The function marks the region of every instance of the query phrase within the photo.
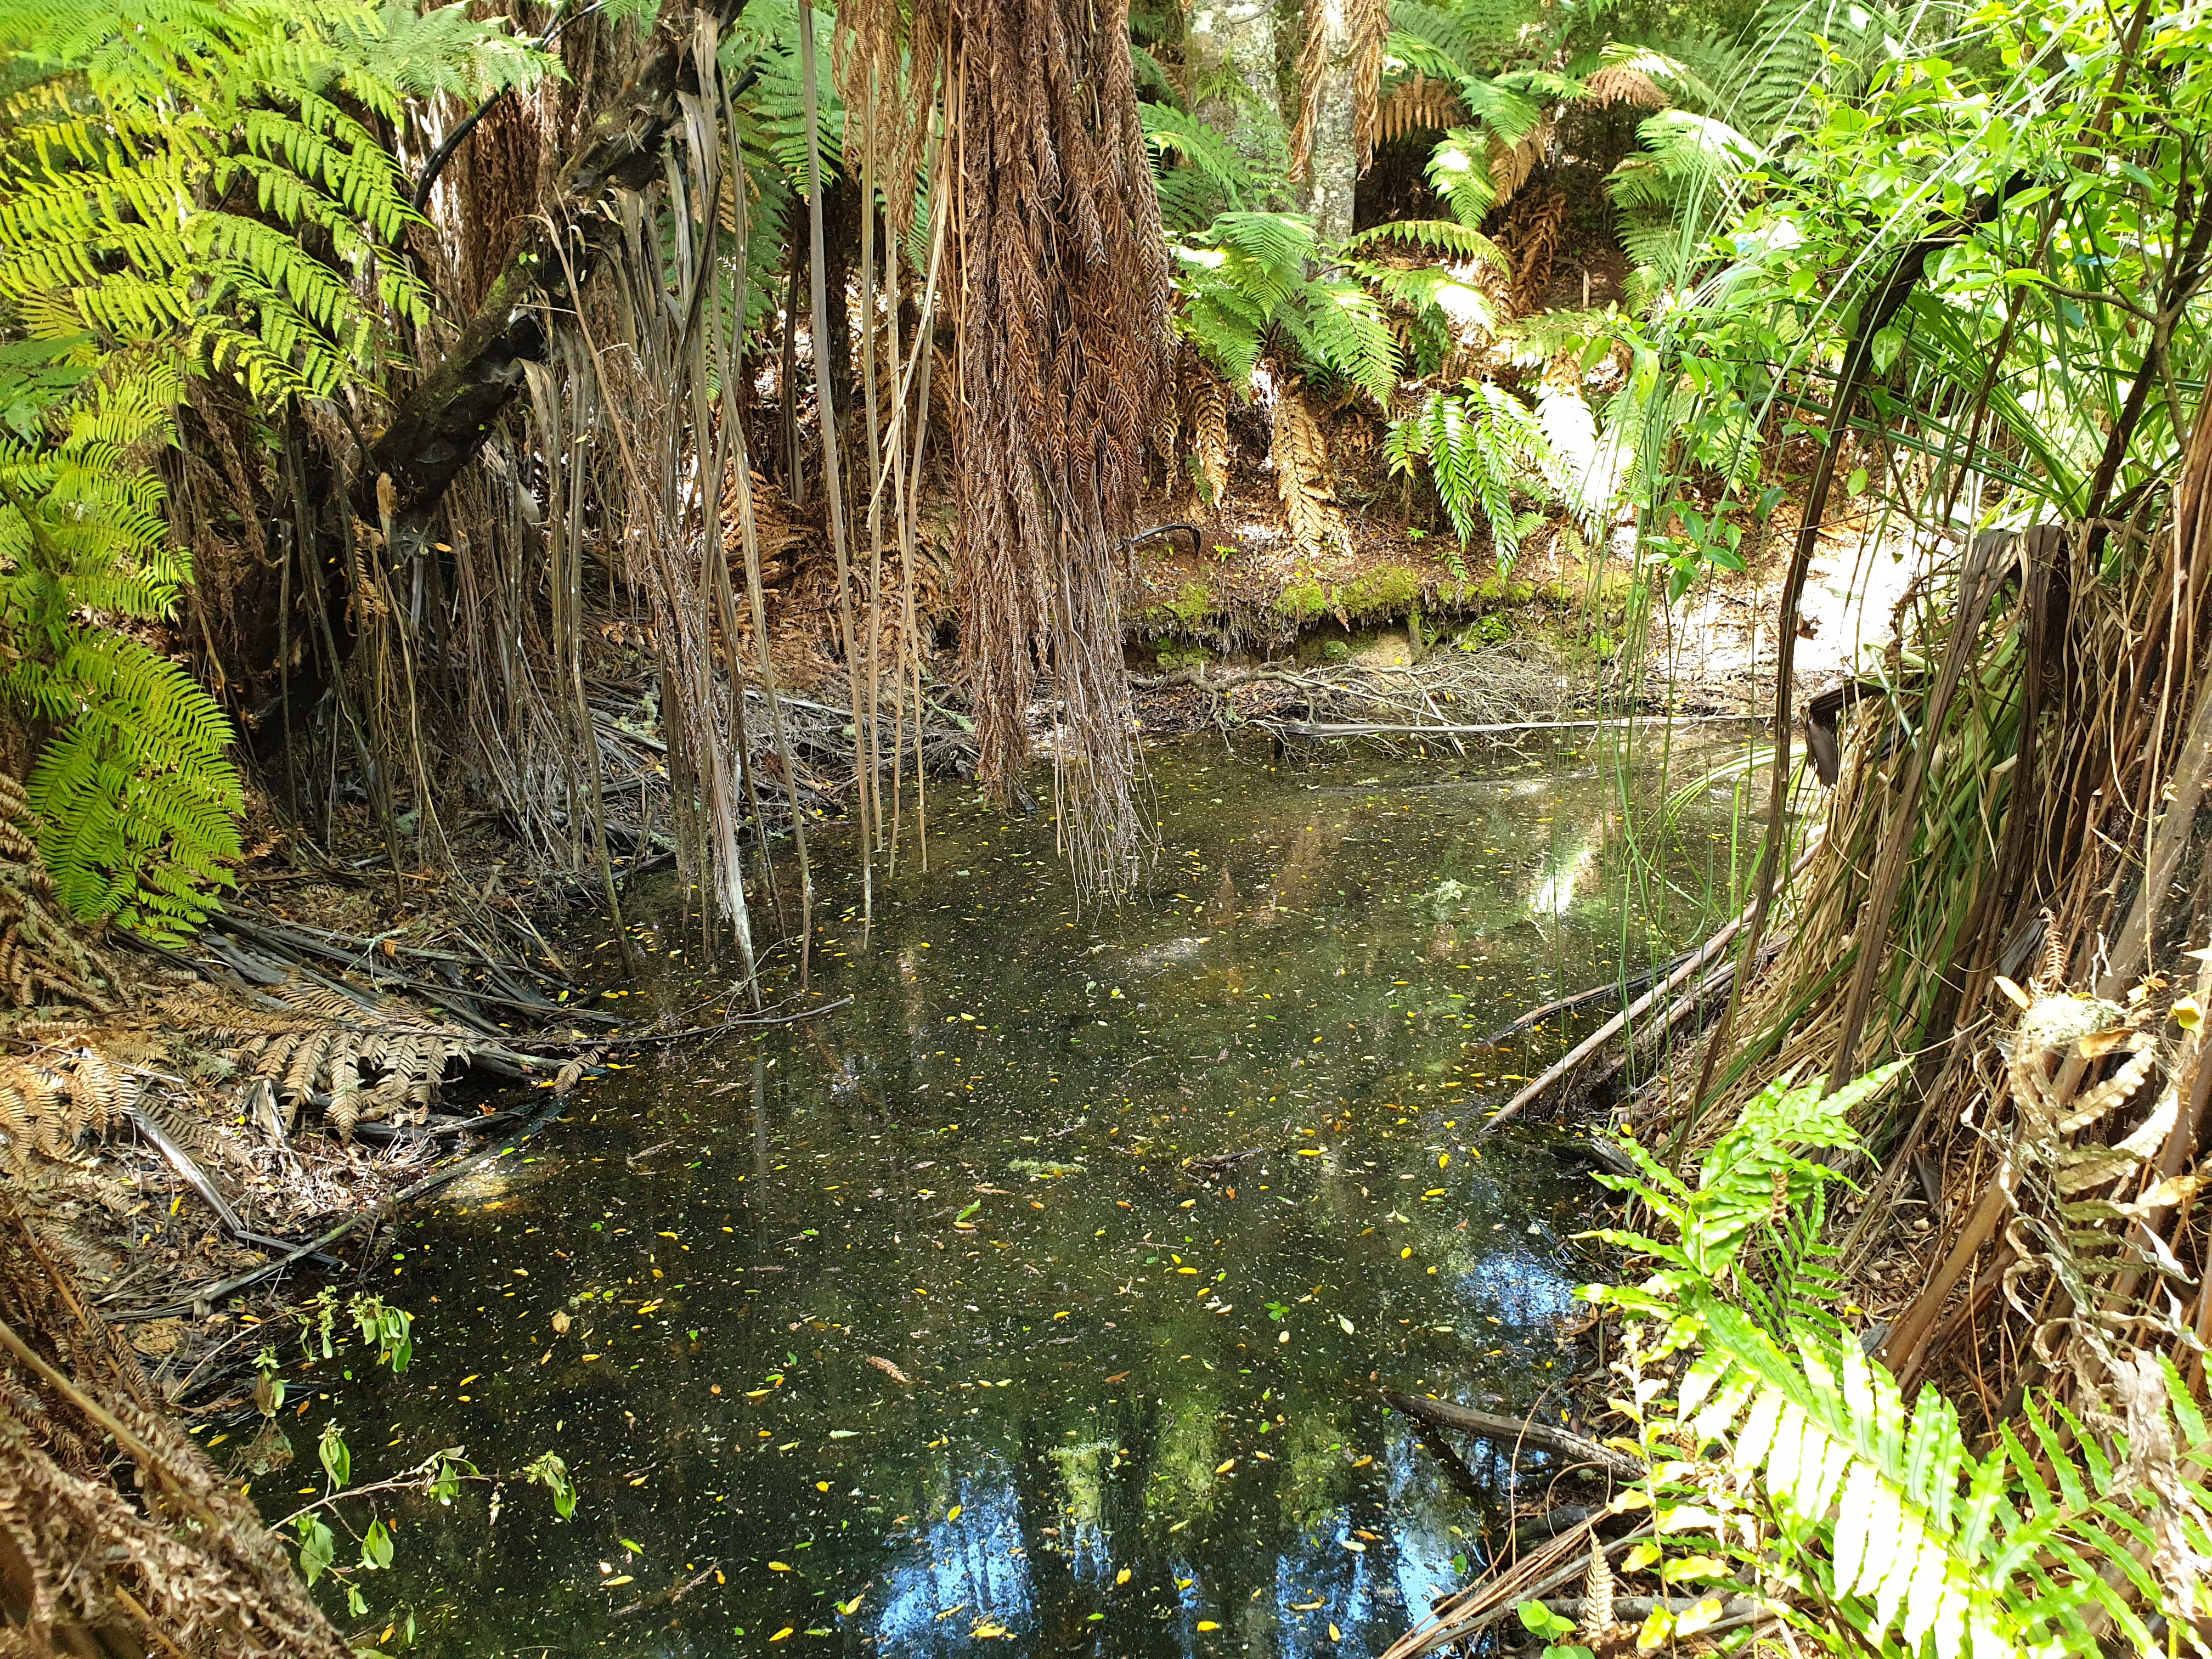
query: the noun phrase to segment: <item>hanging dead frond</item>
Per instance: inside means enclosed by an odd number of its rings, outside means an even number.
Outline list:
[[[1218,507],[1227,487],[1230,449],[1227,423],[1228,392],[1219,379],[1200,369],[1192,396],[1193,455],[1197,465],[1197,483],[1208,507]]]
[[[1290,137],[1288,179],[1294,184],[1305,182],[1310,177],[1315,135],[1326,93],[1330,48],[1325,8],[1317,5],[1309,8],[1307,35],[1297,62],[1297,76],[1300,92],[1300,107]]]
[[[1616,64],[1601,69],[1583,82],[1587,99],[1601,108],[1620,105],[1654,110],[1667,106],[1671,100],[1645,71]]]
[[[1273,410],[1272,456],[1288,528],[1301,550],[1311,556],[1347,546],[1348,531],[1335,492],[1326,439],[1295,384],[1285,388]]]
[[[1350,0],[1348,49],[1355,143],[1359,169],[1364,173],[1371,163],[1378,131],[1378,94],[1390,26],[1388,0]]]
[[[1492,207],[1502,207],[1512,200],[1544,157],[1551,134],[1551,123],[1540,122],[1516,143],[1508,144],[1494,137],[1489,142],[1488,156],[1494,195]]]
[[[1038,664],[1048,668],[1061,708],[1057,757],[1060,835],[1086,889],[1122,891],[1148,829],[1136,808],[1127,689],[1121,665],[1119,592],[1134,562],[1124,541],[1134,526],[1152,411],[1166,392],[1170,355],[1167,257],[1134,92],[1125,7],[1039,3],[935,13],[918,5],[913,29],[957,27],[963,73],[948,94],[963,169],[958,231],[961,418],[955,467],[962,518],[955,574],[965,677],[974,701],[982,783],[1009,795],[1028,750],[1026,721]]]
[[[1419,72],[1410,80],[1400,82],[1380,103],[1376,112],[1373,142],[1385,145],[1419,132],[1442,132],[1466,124],[1468,115],[1454,87],[1447,82],[1433,81]]]
[[[1555,188],[1540,195],[1522,198],[1510,213],[1500,239],[1512,262],[1511,309],[1522,315],[1534,309],[1550,283],[1553,264],[1567,221],[1567,203],[1565,192]]]

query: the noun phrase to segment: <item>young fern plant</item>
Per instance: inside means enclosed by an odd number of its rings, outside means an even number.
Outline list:
[[[1467,381],[1462,392],[1431,392],[1419,411],[1391,423],[1384,445],[1394,474],[1412,474],[1424,460],[1459,540],[1458,551],[1446,556],[1455,580],[1467,580],[1463,551],[1478,530],[1486,526],[1500,574],[1510,569],[1523,538],[1544,520],[1542,511],[1519,507],[1521,498],[1550,499],[1553,493],[1548,474],[1559,459],[1537,416],[1508,390],[1492,382]]]
[[[1713,1624],[1732,1597],[1749,1597],[1762,1616],[1786,1621],[1802,1651],[1978,1658],[2158,1651],[2148,1618],[2163,1613],[2179,1632],[2196,1616],[2193,1566],[2212,1553],[2211,1495],[2200,1477],[2212,1440],[2179,1373],[2162,1354],[2115,1358],[2112,1378],[2120,1410],[2092,1424],[2054,1401],[2032,1396],[1985,1455],[1968,1449],[1955,1407],[1930,1386],[1911,1402],[1837,1316],[1835,1281],[1817,1235],[1827,1186],[1841,1178],[1813,1154],[1857,1146],[1849,1115],[1904,1069],[1899,1060],[1833,1093],[1780,1079],[1758,1095],[1705,1160],[1693,1187],[1624,1138],[1638,1176],[1607,1179],[1667,1225],[1667,1237],[1613,1229],[1596,1235],[1656,1264],[1638,1285],[1586,1287],[1584,1296],[1629,1315],[1615,1410],[1628,1420],[1652,1474],[1618,1504],[1652,1510],[1658,1539],[1632,1552],[1625,1565],[1700,1593],[1686,1613],[1656,1607],[1637,1640],[1651,1648]],[[1557,1632],[1557,1618],[1531,1603],[1523,1622]]]

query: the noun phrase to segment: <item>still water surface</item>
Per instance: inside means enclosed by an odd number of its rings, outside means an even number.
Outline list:
[[[379,1289],[417,1315],[416,1362],[402,1377],[326,1363],[294,1376],[353,1442],[356,1482],[453,1443],[489,1471],[559,1449],[582,1492],[568,1523],[531,1487],[401,1504],[395,1565],[367,1585],[376,1617],[414,1612],[424,1652],[441,1656],[830,1654],[1374,1655],[1501,1537],[1506,1471],[1480,1445],[1456,1474],[1375,1395],[1383,1384],[1518,1412],[1573,1363],[1553,1328],[1600,1262],[1571,1242],[1597,1194],[1528,1131],[1476,1148],[1469,1132],[1565,1041],[1557,1026],[1505,1048],[1482,1041],[1517,1012],[1650,959],[1725,872],[1724,824],[1692,823],[1667,859],[1668,925],[1628,901],[1611,761],[1574,748],[1458,764],[1351,761],[1268,770],[1195,743],[1152,755],[1164,848],[1149,890],[1115,913],[1077,912],[1044,820],[1011,820],[961,794],[933,800],[930,866],[881,883],[872,949],[848,920],[816,961],[815,992],[854,1003],[807,1023],[662,1054],[580,1090],[564,1122],[398,1230]],[[702,987],[674,894],[636,929],[653,967],[634,996],[689,1006]],[[307,1440],[301,1464],[255,1483],[270,1515],[297,1503]]]

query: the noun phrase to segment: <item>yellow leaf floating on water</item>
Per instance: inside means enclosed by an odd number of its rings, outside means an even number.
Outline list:
[[[1334,1623],[1329,1623],[1328,1627],[1329,1637],[1332,1641],[1341,1640],[1341,1632]]]
[[[1118,1571],[1115,1581],[1117,1586],[1126,1584],[1129,1582],[1132,1576],[1132,1570],[1126,1567]]]
[[[856,1595],[848,1601],[836,1604],[840,1613],[847,1617],[852,1616],[862,1604],[863,1595]]]
[[[613,1577],[604,1581],[605,1586],[611,1587],[633,1583],[633,1576],[625,1574]]]
[[[557,1310],[551,1316],[551,1323],[557,1334],[565,1334],[571,1324],[571,1316],[564,1310]]]
[[[816,1481],[815,1486],[817,1492],[829,1492],[831,1485],[826,1481]]]
[[[1324,1600],[1316,1599],[1306,1603],[1291,1604],[1292,1610],[1302,1611],[1318,1610],[1325,1605]]]
[[[1007,1632],[1004,1626],[995,1624],[987,1623],[975,1626],[970,1634],[976,1638],[989,1638],[1006,1635]]]
[[[1409,1259],[1413,1253],[1412,1249],[1410,1246],[1401,1248],[1401,1260]]]
[[[771,1560],[767,1564],[769,1571],[775,1571],[787,1572],[793,1570],[788,1564],[775,1560]]]
[[[1346,1540],[1342,1546],[1348,1551],[1354,1553],[1364,1553],[1367,1547],[1364,1543],[1353,1540]]]
[[[1219,1626],[1218,1621],[1210,1620],[1200,1620],[1195,1627],[1200,1632],[1218,1630]]]
[[[1236,1460],[1232,1457],[1223,1461],[1216,1468],[1214,1472],[1217,1475],[1225,1474],[1232,1470],[1235,1466]]]
[[[783,1640],[793,1633],[794,1626],[787,1626],[770,1636],[768,1639],[771,1643]]]
[[[946,1519],[950,1522],[957,1520],[963,1512],[963,1505],[955,1503],[948,1510]]]
[[[1448,1152],[1438,1155],[1438,1168],[1443,1168],[1448,1167],[1450,1160],[1449,1154]]]

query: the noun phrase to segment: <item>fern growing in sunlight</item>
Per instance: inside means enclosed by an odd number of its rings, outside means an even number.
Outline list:
[[[0,635],[12,645],[0,693],[60,729],[40,752],[26,782],[42,853],[61,900],[81,919],[112,919],[155,938],[169,938],[199,923],[240,854],[240,781],[228,757],[232,732],[219,706],[182,666],[89,618],[94,614],[151,620],[167,616],[189,572],[186,558],[169,540],[160,477],[133,456],[168,440],[175,386],[159,362],[101,380],[68,362],[69,343],[23,343],[0,349]]]
[[[475,100],[538,81],[551,69],[546,56],[459,4],[423,11],[392,0],[228,0],[218,6],[151,0],[0,0],[0,41],[12,56],[15,93],[0,110],[0,693],[54,728],[26,780],[56,890],[74,913],[168,939],[201,921],[238,856],[241,793],[226,716],[188,672],[118,624],[166,621],[191,574],[188,552],[172,544],[152,456],[175,440],[173,416],[189,374],[230,377],[264,406],[331,395],[378,369],[393,320],[428,321],[428,292],[392,246],[415,223],[409,183],[375,126],[400,122],[408,100],[443,94]]]
[[[372,8],[356,0],[237,0],[217,9],[138,0],[63,7],[45,0],[0,0],[0,39],[35,77],[0,113],[12,141],[0,166],[0,297],[35,338],[87,333],[99,344],[174,349],[188,370],[232,374],[258,398],[326,394],[383,350],[383,330],[364,293],[392,315],[427,321],[428,295],[406,264],[384,252],[416,216],[398,162],[354,107],[392,119],[406,97],[449,90],[483,95],[538,78],[547,60],[493,24],[471,21],[459,6],[418,16],[408,7]]]
[[[1499,571],[1508,570],[1518,555],[1521,541],[1544,520],[1541,512],[1516,506],[1517,497],[1552,498],[1555,493],[1549,474],[1558,459],[1537,414],[1496,383],[1468,381],[1462,392],[1431,392],[1419,412],[1393,422],[1384,442],[1394,473],[1412,474],[1424,459],[1462,550],[1480,528],[1487,528]],[[1455,577],[1466,579],[1463,559],[1450,560]]]
[[[1968,1449],[1956,1408],[1930,1387],[1908,1405],[1892,1377],[1842,1323],[1820,1228],[1827,1187],[1842,1178],[1814,1154],[1857,1146],[1850,1115],[1901,1073],[1902,1060],[1835,1091],[1778,1080],[1757,1095],[1705,1159],[1692,1186],[1624,1138],[1638,1176],[1607,1179],[1668,1225],[1665,1237],[1615,1229],[1595,1235],[1656,1264],[1639,1285],[1588,1287],[1584,1295],[1629,1315],[1616,1410],[1628,1419],[1653,1474],[1637,1498],[1665,1515],[1664,1541],[1639,1546],[1624,1564],[1699,1593],[1688,1612],[1654,1611],[1637,1638],[1652,1648],[1711,1624],[1729,1596],[1748,1596],[1825,1652],[1907,1656],[2097,1655],[2114,1638],[2136,1652],[2155,1649],[2147,1610],[2181,1621],[2197,1617],[2195,1578],[2212,1544],[2201,1468],[2212,1442],[2181,1378],[2165,1357],[2141,1353],[2112,1366],[2113,1411],[2081,1413],[2032,1397],[1984,1455]]]
[[[1172,246],[1182,301],[1179,325],[1208,363],[1243,396],[1264,352],[1273,347],[1304,367],[1352,382],[1385,410],[1395,391],[1401,354],[1398,342],[1367,283],[1348,271],[1312,271],[1319,253],[1310,221],[1303,215],[1234,211],[1218,216],[1206,232],[1179,239]]]

